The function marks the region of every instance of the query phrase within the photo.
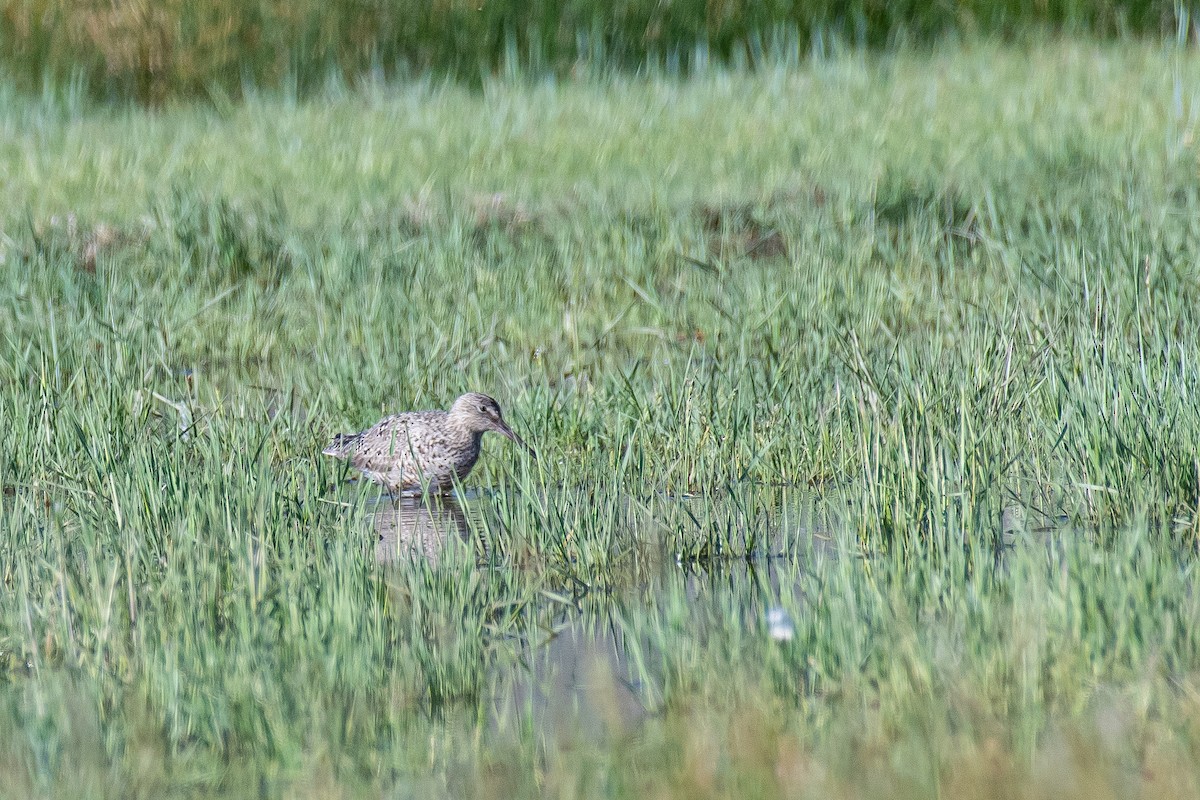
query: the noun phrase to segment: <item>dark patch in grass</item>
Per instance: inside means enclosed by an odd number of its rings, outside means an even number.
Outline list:
[[[877,188],[872,210],[876,221],[899,228],[920,224],[927,224],[930,219],[937,220],[944,235],[972,235],[977,232],[975,206],[964,199],[954,187],[939,188],[907,179],[885,178]]]
[[[764,223],[756,216],[752,207],[747,204],[730,204],[726,205],[701,205],[696,211],[702,227],[709,237],[709,250],[719,253],[724,257],[745,257],[755,260],[763,260],[788,257],[788,249],[783,236],[778,230]]]
[[[48,263],[64,258],[69,259],[78,271],[92,275],[96,274],[98,258],[103,254],[115,252],[122,249],[139,246],[146,241],[148,232],[116,227],[102,221],[91,225],[80,222],[74,213],[64,217],[52,217],[47,223],[31,223],[29,247],[24,251],[24,255]]]
[[[156,208],[156,216],[181,266],[195,282],[211,288],[253,282],[263,289],[277,287],[294,267],[295,255],[285,238],[290,225],[281,198],[277,195],[269,202],[239,207],[225,197],[210,198],[190,190],[176,189],[168,200]]]
[[[942,187],[905,178],[885,177],[877,187],[869,214],[879,232],[876,242],[876,258],[884,263],[895,263],[904,243],[916,239],[921,247],[929,247],[938,263],[954,263],[964,253],[970,256],[982,240],[976,204],[968,201],[954,186]]]
[[[504,253],[510,249],[549,244],[546,219],[537,215],[520,203],[500,193],[471,198],[468,202],[468,212],[465,221],[469,228],[469,239],[478,251],[496,255]]]

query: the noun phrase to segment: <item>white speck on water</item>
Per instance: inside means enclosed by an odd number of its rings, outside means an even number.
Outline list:
[[[769,637],[776,641],[791,641],[795,635],[794,623],[786,610],[778,606],[767,609],[766,619]]]

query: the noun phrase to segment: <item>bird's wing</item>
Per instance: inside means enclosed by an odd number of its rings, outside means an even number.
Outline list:
[[[355,468],[381,472],[396,468],[398,464],[412,464],[416,461],[414,451],[424,432],[436,415],[419,411],[408,411],[408,413],[386,416],[374,426],[361,434],[352,459]]]
[[[374,471],[385,471],[394,466],[396,462],[409,459],[411,454],[410,433],[415,425],[419,428],[419,421],[413,419],[411,414],[398,414],[383,419],[373,427],[361,433],[350,460],[356,468]]]

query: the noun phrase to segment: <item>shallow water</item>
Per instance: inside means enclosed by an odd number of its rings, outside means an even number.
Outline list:
[[[499,665],[492,690],[488,721],[493,729],[515,731],[524,725],[531,725],[543,735],[561,740],[570,736],[600,741],[625,732],[655,711],[646,705],[645,692],[616,620],[604,615],[575,615],[556,627],[552,634],[537,641],[528,638]]]
[[[782,641],[791,638],[791,614],[808,602],[797,576],[856,549],[852,537],[834,537],[827,512],[807,497],[786,509],[771,509],[756,528],[757,554],[708,560],[680,559],[675,552],[681,520],[694,528],[707,514],[713,498],[655,496],[651,502],[631,499],[625,504],[623,518],[640,539],[657,538],[662,555],[615,591],[608,589],[569,605],[555,588],[524,615],[531,620],[524,633],[492,642],[490,725],[501,731],[529,723],[544,736],[604,739],[628,730],[657,710],[639,675],[651,665],[639,663],[637,654],[654,650],[628,641],[628,628],[621,621],[621,608],[675,603],[703,611],[711,619],[727,619],[731,613],[745,629]],[[375,557],[391,571],[411,560],[424,561],[432,569],[458,562],[464,554],[486,573],[488,546],[476,532],[487,528],[489,515],[494,515],[498,496],[473,492],[461,498],[382,497],[368,507],[369,526],[375,538]],[[402,579],[402,570],[387,580]]]
[[[470,545],[470,531],[465,513],[455,498],[384,497],[376,505],[370,516],[375,538],[374,555],[381,564],[392,564],[411,558],[423,558],[434,566],[438,564],[445,548]]]
[[[683,621],[685,634],[701,641],[727,639],[730,627],[753,639],[759,637],[785,643],[794,639],[797,615],[804,615],[819,599],[808,594],[822,582],[813,578],[834,562],[867,557],[851,529],[838,521],[849,519],[846,505],[815,494],[794,494],[787,506],[755,508],[748,504],[740,515],[726,517],[725,539],[734,542],[751,530],[756,546],[747,554],[709,558],[679,558],[676,549],[687,546],[686,533],[717,517],[714,509],[727,498],[657,495],[651,498],[629,498],[617,518],[631,528],[630,537],[659,544],[661,557],[610,587],[582,593],[547,585],[547,595],[522,613],[530,623],[489,643],[488,722],[495,731],[511,731],[528,724],[546,739],[604,741],[624,734],[658,712],[661,701],[641,676],[660,672],[660,665],[645,663],[657,649],[637,620],[671,618]],[[504,496],[470,491],[460,498],[385,497],[368,509],[376,557],[390,568],[414,558],[437,570],[451,549],[473,561],[485,576],[488,572],[488,546],[480,531],[504,529],[493,523]],[[1005,562],[1017,553],[1043,550],[1050,564],[1067,564],[1066,554],[1080,545],[1096,548],[1095,537],[1067,525],[1065,517],[1009,507],[997,526],[996,574],[1006,573]],[[653,607],[651,616],[638,610]]]

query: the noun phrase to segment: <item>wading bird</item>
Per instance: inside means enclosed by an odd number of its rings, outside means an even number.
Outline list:
[[[436,493],[449,492],[455,480],[464,479],[479,458],[483,433],[492,431],[502,434],[536,457],[534,451],[505,423],[497,402],[489,396],[478,393],[468,393],[459,397],[447,412],[438,410],[407,412],[385,417],[372,427],[355,434],[337,435],[323,453],[346,461],[374,482],[384,485],[393,493],[420,490]]]

